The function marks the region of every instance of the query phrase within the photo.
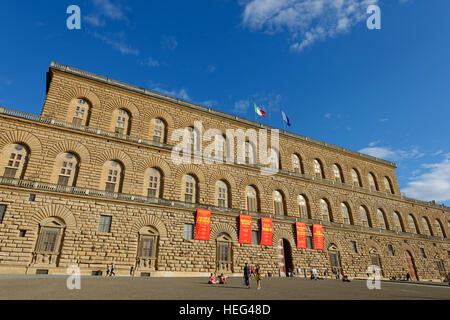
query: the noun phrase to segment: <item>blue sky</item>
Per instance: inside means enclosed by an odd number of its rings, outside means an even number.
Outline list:
[[[59,1],[3,1],[0,5],[0,32],[3,45],[0,54],[0,105],[28,112],[39,114],[44,101],[46,72],[52,60],[135,85],[164,93],[253,120],[252,100],[261,105],[271,114],[262,122],[282,129],[280,108],[286,112],[292,123],[290,131],[316,139],[393,161],[398,164],[397,174],[401,189],[408,196],[424,200],[433,200],[450,205],[450,38],[450,2],[446,0],[425,1],[421,0],[244,0],[154,1],[87,0]],[[67,30],[67,7],[73,3],[81,8],[82,23],[81,30]],[[381,7],[381,30],[368,30],[366,9],[371,2]]]

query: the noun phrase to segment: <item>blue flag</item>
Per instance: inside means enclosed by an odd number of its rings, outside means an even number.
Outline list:
[[[282,115],[283,121],[286,122],[286,123],[289,127],[291,125],[289,119],[284,112],[285,111],[281,111]]]

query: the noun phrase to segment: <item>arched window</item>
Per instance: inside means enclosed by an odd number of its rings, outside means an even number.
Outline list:
[[[330,207],[328,202],[326,199],[322,199],[320,200],[321,206],[321,212],[322,220],[325,221],[332,221],[330,211]]]
[[[392,185],[389,178],[388,177],[384,177],[384,181],[385,189],[386,192],[391,194],[395,193],[393,191]]]
[[[188,203],[196,203],[197,201],[197,186],[196,179],[191,175],[186,175],[183,182],[184,186],[184,201]]]
[[[321,163],[320,160],[316,159],[314,161],[314,172],[316,177],[318,178],[322,178],[324,179],[325,177],[323,173],[323,168]]]
[[[124,170],[122,164],[116,161],[110,161],[106,162],[103,167],[103,175],[105,183],[105,191],[110,192],[121,192],[123,176],[123,172]]]
[[[41,266],[58,266],[60,252],[61,250],[62,239],[64,238],[65,223],[61,220],[55,217],[51,217],[42,221],[39,226],[39,232],[35,250],[33,254],[33,259],[32,263],[34,267]]]
[[[223,232],[218,234],[216,241],[217,241],[216,254],[216,269],[218,273],[232,272],[233,268],[232,263],[232,240],[231,236]]]
[[[255,149],[252,143],[247,141],[246,143],[245,141],[245,163],[248,164],[254,164],[256,163],[255,159],[256,161]]]
[[[350,211],[348,206],[345,202],[341,203],[341,211],[344,225],[345,224],[352,224],[352,222],[350,218],[349,211]]]
[[[426,217],[422,217],[422,226],[425,234],[430,236],[432,235],[431,231],[431,227],[429,222],[427,218]]]
[[[129,133],[130,121],[130,116],[128,112],[126,110],[122,109],[116,109],[113,114],[114,126],[114,131],[115,133],[127,135]]]
[[[147,196],[151,198],[159,198],[161,197],[162,189],[162,183],[163,177],[160,171],[156,168],[149,168],[147,173],[148,177],[148,181]]]
[[[308,203],[306,197],[302,195],[299,195],[298,198],[298,202],[300,217],[305,219],[310,218],[309,209]]]
[[[29,152],[27,147],[21,144],[10,144],[3,149],[2,156],[3,176],[9,178],[22,179],[24,175],[26,168],[29,156]]]
[[[151,226],[146,226],[141,228],[139,232],[139,244],[136,261],[136,269],[142,271],[149,271],[157,269],[158,245],[159,241],[159,233],[157,229]]]
[[[337,182],[344,183],[344,181],[342,171],[339,165],[338,164],[334,164],[333,166],[333,170],[336,183]]]
[[[217,206],[226,208],[229,207],[229,199],[228,201],[229,195],[228,186],[226,182],[219,180],[216,184],[216,190]]]
[[[370,174],[369,172],[368,177],[370,188],[371,190],[376,191],[378,190],[378,186],[376,182],[375,176],[371,173]]]
[[[77,175],[78,168],[79,164],[77,156],[71,153],[61,153],[56,159],[56,163],[55,163],[57,170],[58,177],[57,184],[64,186],[75,186]]]
[[[397,212],[393,212],[393,216],[395,228],[396,231],[399,231],[404,232],[403,224],[399,213]]]
[[[301,160],[299,156],[297,154],[293,154],[292,157],[292,161],[293,169],[294,173],[301,174],[303,173]]]
[[[387,228],[386,218],[384,212],[380,209],[377,210],[377,215],[380,228],[386,230]]]
[[[257,212],[259,211],[258,204],[259,200],[258,197],[258,193],[256,188],[252,186],[247,186],[246,195],[247,202],[246,200],[247,207],[247,211],[253,212]]]
[[[437,231],[436,234],[439,237],[445,237],[445,235],[443,227],[440,221],[438,220],[440,219],[435,219],[435,227]]]
[[[89,118],[90,112],[90,104],[84,99],[80,98],[76,98],[71,101],[70,108],[71,111],[73,116],[72,119],[72,123],[76,126],[88,125]],[[69,119],[66,120],[70,121]]]
[[[362,225],[366,227],[371,227],[371,223],[370,218],[369,218],[367,209],[363,206],[360,206],[359,210],[360,212],[361,217]]]
[[[412,232],[417,234],[419,233],[417,227],[415,219],[412,215],[413,214],[409,214],[408,217],[408,221],[409,227]]]
[[[361,186],[361,180],[358,172],[354,169],[351,170],[352,177],[352,181],[354,186],[362,187]]]
[[[283,215],[285,214],[284,207],[284,200],[283,196],[281,192],[277,190],[276,189],[273,193],[274,209],[275,214],[278,215]]]
[[[157,119],[152,119],[152,124],[153,136],[153,140],[156,142],[165,143],[166,131],[166,125],[162,119],[156,118]]]

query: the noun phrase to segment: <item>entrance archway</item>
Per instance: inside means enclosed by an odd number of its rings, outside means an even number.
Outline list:
[[[232,272],[232,240],[231,236],[226,233],[221,233],[217,236],[216,259],[216,269],[217,273],[228,273]]]
[[[288,272],[293,272],[293,267],[294,269],[292,258],[292,253],[291,246],[288,240],[284,239],[280,239],[278,245],[278,255],[279,269],[280,277],[286,277],[288,274]]]
[[[416,269],[413,256],[412,255],[407,249],[405,252],[405,254],[406,262],[408,267],[409,273],[411,277],[411,280],[416,281],[418,280]]]

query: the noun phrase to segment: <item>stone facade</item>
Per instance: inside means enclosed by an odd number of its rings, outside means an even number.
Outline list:
[[[261,125],[65,66],[54,64],[49,69],[47,94],[41,117],[0,107],[0,189],[0,232],[0,273],[36,273],[39,269],[55,274],[64,274],[69,265],[78,265],[84,274],[106,269],[106,265],[115,262],[117,274],[127,274],[133,265],[138,273],[149,273],[153,276],[205,275],[217,270],[220,261],[227,260],[227,274],[239,273],[245,261],[261,265],[265,273],[280,276],[279,254],[284,255],[284,264],[305,269],[315,267],[321,271],[335,267],[350,277],[363,277],[376,256],[385,278],[412,270],[422,280],[441,280],[450,269],[449,207],[402,197],[395,174],[395,164],[331,145],[285,132],[280,133],[280,170],[276,175],[262,176],[258,164],[195,164],[175,165],[171,158],[171,150],[178,142],[170,140],[175,129],[193,126],[195,121],[202,120],[203,129],[260,129]],[[273,218],[273,246],[239,243],[239,214],[252,214],[253,230],[260,230],[259,220],[262,216]],[[309,237],[312,223],[323,223],[325,250],[297,249],[295,221],[307,222]],[[196,207],[212,209],[210,241],[193,240],[186,236],[185,225],[195,226]],[[248,212],[247,189],[251,185],[257,192],[257,212]],[[186,176],[193,177],[194,203],[186,203]],[[218,181],[225,182],[226,207],[219,206]],[[152,172],[158,172],[157,192],[149,198],[149,186]],[[283,211],[275,215],[274,198],[275,190],[282,196]],[[305,198],[306,214],[302,216],[298,198],[299,194]],[[294,169],[292,154],[299,156],[299,170]],[[314,167],[314,159],[320,163],[322,172],[318,175]],[[342,213],[343,202],[348,210],[348,224]],[[338,165],[340,177],[336,178],[332,165]],[[329,218],[324,219],[323,203],[326,203]],[[378,217],[379,211],[383,215],[384,227]],[[352,169],[357,172],[357,183],[352,175]],[[367,219],[360,213],[362,207],[366,213]],[[221,244],[226,253],[218,253]],[[351,246],[352,240],[356,246],[356,253]],[[369,173],[375,182],[369,183]],[[395,222],[394,211],[400,219]],[[105,231],[105,220],[110,222]]]

